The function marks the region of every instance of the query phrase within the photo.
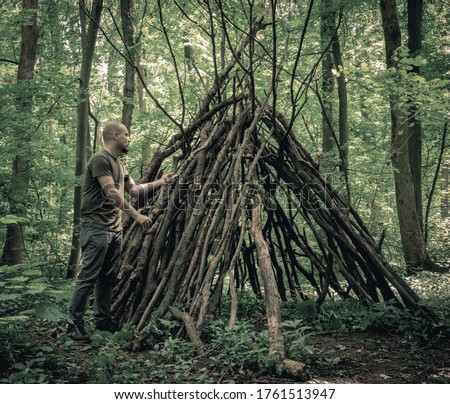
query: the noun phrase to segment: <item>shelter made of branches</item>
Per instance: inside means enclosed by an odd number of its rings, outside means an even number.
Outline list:
[[[263,105],[253,111],[244,98],[235,109],[234,105],[222,108],[202,125],[192,139],[189,153],[179,162],[177,182],[160,190],[146,209],[154,224],[146,234],[134,222],[126,229],[123,256],[113,309],[116,315],[142,328],[149,316],[163,316],[174,303],[181,304],[195,321],[197,328],[201,329],[206,315],[216,310],[222,294],[229,291],[234,298],[236,289],[251,289],[258,297],[264,294],[261,266],[268,265],[275,281],[277,295],[283,300],[291,298],[315,298],[320,304],[331,292],[344,298],[352,295],[370,303],[392,299],[405,306],[415,306],[420,299],[379,252],[376,243],[357,213],[318,171],[318,166],[289,129],[287,120],[280,114],[274,115],[271,109]],[[267,250],[267,263],[262,263],[261,248]],[[314,296],[304,290],[305,283],[313,287]],[[160,164],[153,162],[153,170],[146,175],[151,176]]]

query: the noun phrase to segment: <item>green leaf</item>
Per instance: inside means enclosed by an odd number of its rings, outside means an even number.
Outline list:
[[[71,291],[49,289],[45,290],[45,294],[52,297],[59,299],[68,299],[71,295]]]
[[[0,317],[0,323],[11,323],[19,321],[24,321],[29,319],[29,316],[23,315],[15,315],[17,316],[12,316]]]
[[[61,320],[67,320],[68,316],[61,311],[57,306],[47,303],[43,302],[38,304],[35,309],[35,314],[39,317],[52,322],[57,322]]]
[[[21,294],[13,293],[9,294],[0,294],[0,301],[4,301],[13,300],[18,298],[21,297]]]
[[[6,225],[10,224],[25,223],[27,222],[27,218],[17,216],[13,215],[7,215],[5,216],[0,218],[0,224],[6,224]]]
[[[12,365],[12,368],[19,370],[24,370],[26,367],[26,365],[20,362],[18,363],[16,363]]]
[[[21,283],[26,282],[29,278],[30,277],[18,276],[20,277],[16,277],[8,279],[9,282],[16,283]]]
[[[35,275],[40,276],[42,275],[42,271],[38,269],[30,269],[23,272],[23,275],[29,276],[33,276]]]
[[[38,286],[40,285],[33,285],[33,287],[26,290],[25,293],[25,294],[30,295],[34,295],[42,293],[48,286],[46,285]]]
[[[35,310],[33,309],[27,309],[29,310],[21,311],[19,314],[23,316],[31,316],[35,314]]]

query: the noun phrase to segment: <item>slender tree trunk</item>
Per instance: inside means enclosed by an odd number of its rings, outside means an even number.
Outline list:
[[[428,240],[429,232],[429,219],[434,196],[438,179],[441,172],[442,163],[444,157],[446,146],[447,134],[447,130],[448,124],[446,121],[444,128],[441,143],[440,153],[439,154],[435,172],[429,194],[428,195],[426,207],[425,211],[424,232],[425,242],[429,241]],[[447,188],[443,188],[448,190],[448,167],[446,171],[444,166],[444,169],[442,169],[442,173],[444,174],[444,180],[446,177],[446,182]],[[446,195],[447,201],[447,217],[448,215],[448,195]],[[446,172],[447,176],[445,177]],[[444,199],[443,202],[444,205]]]
[[[332,4],[331,0],[321,0],[321,47],[324,52],[327,48],[322,60],[322,76],[321,95],[323,108],[322,111],[322,148],[323,158],[321,166],[321,171],[326,175],[331,175],[334,168],[337,146],[333,130],[333,111],[334,85],[334,77],[332,72],[333,64],[331,48],[331,44],[334,33],[334,12],[331,10]]]
[[[142,77],[145,79],[146,73],[144,68],[143,67],[141,62],[143,54],[143,49],[140,43],[140,42],[135,46],[137,46],[136,51],[136,64],[139,71]],[[138,92],[138,103],[139,109],[145,111],[146,109],[146,104],[144,95],[145,91],[144,87],[141,80],[137,80]]]
[[[449,196],[450,192],[450,166],[446,165],[448,166],[444,166],[442,170],[443,182],[444,197],[442,198],[441,205],[440,215],[442,219],[447,219],[449,216],[450,208],[449,210],[450,200]]]
[[[103,0],[93,0],[86,37],[82,36],[82,59],[80,77],[79,100],[77,110],[77,130],[75,175],[79,182],[74,189],[74,204],[73,223],[72,246],[68,264],[67,278],[74,277],[80,257],[80,250],[79,231],[81,210],[82,192],[82,182],[86,167],[87,157],[89,130],[89,85],[96,41],[103,5]],[[81,0],[80,5],[80,16],[87,12],[85,3]],[[81,17],[81,23],[84,17]]]
[[[409,269],[428,268],[433,265],[428,254],[415,201],[415,190],[409,155],[409,122],[406,115],[395,107],[396,99],[392,94],[390,98],[391,122],[391,159],[394,171],[394,178],[396,194],[396,201],[399,223],[401,239],[405,261]],[[393,57],[395,51],[401,46],[401,33],[398,18],[396,0],[380,0],[380,4],[385,42],[387,68],[399,68]]]
[[[416,209],[422,229],[424,229],[423,214],[422,185],[422,129],[420,120],[418,117],[418,110],[412,99],[412,105],[410,109],[409,116],[410,137],[409,138],[409,155],[414,187]],[[408,0],[408,47],[412,57],[416,57],[420,54],[422,46],[422,24],[423,4],[423,0]],[[412,66],[410,73],[420,75],[420,66]]]
[[[25,145],[27,141],[26,136],[29,129],[29,118],[32,113],[32,104],[33,96],[32,92],[24,88],[18,98],[17,103],[18,113],[23,116],[24,127],[20,129],[18,136],[19,142],[26,153],[16,155],[13,162],[10,192],[10,213],[17,216],[25,216],[27,211],[26,207],[28,191],[30,170],[29,157]],[[22,0],[22,9],[29,17],[23,21],[21,29],[21,46],[17,77],[18,82],[26,82],[33,79],[37,56],[37,43],[39,35],[37,19],[38,0]],[[25,249],[24,238],[25,227],[23,223],[8,224],[5,244],[2,259],[2,263],[12,265],[22,263]]]
[[[339,143],[341,163],[341,170],[346,179],[348,176],[349,140],[348,129],[348,111],[347,88],[345,73],[343,72],[344,65],[340,45],[339,37],[336,31],[336,33],[332,45],[332,49],[335,68],[338,73],[337,80],[339,107]]]
[[[134,41],[134,30],[132,16],[134,5],[134,0],[121,0],[120,3],[124,45],[125,45],[127,57],[134,63],[136,59],[136,49]],[[135,71],[134,66],[127,61],[125,61],[125,70],[124,95],[122,111],[122,123],[130,130],[132,122],[132,117],[134,105],[133,98],[134,100],[135,86]]]

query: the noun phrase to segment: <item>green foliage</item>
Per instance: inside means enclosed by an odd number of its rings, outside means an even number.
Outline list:
[[[312,320],[317,318],[318,314],[316,302],[313,300],[299,301],[293,300],[291,301],[284,302],[282,308],[283,312],[287,312],[290,317],[307,319]]]
[[[397,333],[411,336],[423,340],[427,340],[444,337],[450,330],[450,323],[448,315],[450,310],[449,306],[440,302],[424,302],[423,304],[430,308],[435,315],[435,325],[431,324],[429,319],[425,318],[418,308],[416,311],[411,311],[400,308],[393,302],[380,302],[369,306],[363,305],[357,301],[347,300],[348,301],[328,302],[322,306],[316,327],[320,330],[335,330],[344,333],[373,331]]]
[[[399,72],[386,72],[379,9],[374,1],[346,1],[339,33],[344,66],[337,69],[336,75],[344,72],[347,80],[350,141],[349,181],[354,205],[373,234],[377,236],[385,225],[389,229],[383,251],[390,261],[403,266],[389,159],[390,134],[388,93],[399,95],[399,108],[408,109],[414,102],[422,121],[426,160],[424,164],[424,196],[428,193],[434,171],[444,119],[448,119],[448,77],[449,65],[446,50],[448,39],[442,27],[448,25],[448,15],[437,4],[427,3],[423,26],[423,49],[421,55],[410,55],[405,47],[398,50]],[[0,216],[4,224],[13,200],[11,170],[13,158],[18,154],[31,163],[27,200],[28,220],[24,235],[29,258],[33,261],[44,261],[62,266],[70,252],[74,177],[77,86],[81,53],[79,12],[70,1],[42,0],[39,5],[39,59],[34,78],[29,84],[17,83],[17,64],[0,62],[0,116],[3,123],[0,141]],[[163,2],[162,15],[179,73],[180,83],[176,81],[175,66],[166,39],[159,27],[158,13],[148,12],[144,16],[144,2],[137,2],[133,17],[141,39],[139,46],[141,68],[149,91],[172,117],[186,127],[215,79],[213,48],[210,38],[209,12],[188,2],[178,4],[185,14],[172,2]],[[321,74],[317,67],[320,38],[320,4],[313,8],[293,86],[294,94],[302,82],[308,82],[308,90],[295,102],[303,108],[292,126],[299,140],[320,160],[322,128],[320,103],[315,95],[320,86]],[[92,73],[90,96],[91,113],[101,123],[120,118],[123,96],[124,60],[102,34],[98,41]],[[132,146],[125,162],[135,180],[140,177],[152,156],[179,130],[144,91],[145,104],[139,107],[136,93],[132,132]],[[292,111],[291,80],[300,37],[303,31],[307,2],[292,2],[278,7],[277,30],[279,64],[283,59],[283,68],[277,81],[278,109],[289,116]],[[2,2],[0,8],[3,18],[0,29],[1,55],[4,60],[16,61],[20,44],[20,23],[24,17],[19,4],[9,0]],[[273,68],[270,56],[273,46],[270,28],[259,33],[255,47],[254,85],[256,94],[263,99]],[[440,179],[430,219],[430,245],[433,255],[443,261],[448,255],[443,249],[448,239],[445,222],[439,214],[439,199],[446,191]],[[222,4],[230,19],[226,24],[232,48],[238,44],[248,27],[249,6],[246,2],[230,1]],[[105,12],[101,26],[114,46],[125,53],[121,38],[110,15]],[[23,117],[16,108],[16,100],[27,93],[35,99],[31,116]],[[222,21],[214,19],[216,64],[220,65]],[[192,51],[192,61],[185,57],[186,44]],[[411,68],[421,66],[421,75],[411,74]],[[0,242],[4,243],[5,227],[0,225]],[[113,15],[118,14],[118,3],[111,4]],[[220,16],[216,5],[211,3],[213,15]],[[225,63],[232,55],[230,50],[225,49]],[[254,16],[262,12],[256,5],[253,9]],[[91,121],[91,146],[94,140],[93,125]],[[333,2],[333,7],[338,11],[341,2]],[[231,96],[231,85],[223,97]],[[406,14],[399,5],[402,19]]]
[[[35,308],[34,311],[37,316],[45,320],[52,322],[58,322],[62,320],[66,320],[69,321],[70,319],[67,314],[63,313],[57,306],[44,302],[40,302]]]
[[[125,329],[113,334],[106,332],[95,332],[93,335],[93,340],[92,344],[93,348],[98,348],[98,355],[87,361],[86,366],[86,372],[89,374],[89,383],[127,383],[131,381],[130,378],[133,373],[130,368],[131,363],[128,359],[125,349],[129,348],[134,334],[131,329]]]
[[[243,367],[247,367],[259,369],[265,369],[270,368],[272,364],[268,363],[268,338],[266,330],[260,331],[255,330],[255,325],[250,321],[239,321],[234,327],[227,327],[222,320],[216,320],[211,323],[205,331],[208,335],[208,338],[215,348],[217,353],[212,359],[216,364],[238,370],[242,370]]]
[[[180,328],[180,322],[177,320],[170,320],[162,318],[158,319],[150,319],[146,325],[141,331],[141,334],[145,336],[153,336],[159,339],[163,337],[167,337],[171,335],[173,330]]]
[[[268,340],[266,319],[254,315],[259,312],[259,304],[251,292],[240,292],[240,306],[241,320],[233,327],[227,327],[227,314],[223,313],[206,324],[201,337],[205,343],[205,350],[200,354],[192,343],[179,333],[181,322],[173,319],[150,320],[141,336],[146,336],[147,344],[145,351],[135,352],[131,350],[137,335],[133,327],[127,325],[115,334],[93,330],[88,324],[88,330],[92,336],[92,344],[82,345],[73,341],[62,331],[57,339],[48,338],[49,326],[59,328],[61,323],[51,323],[59,317],[50,309],[50,318],[45,320],[26,317],[22,322],[8,321],[0,326],[0,383],[57,383],[62,382],[91,383],[196,383],[239,382],[242,378],[279,377],[279,369],[268,359]],[[309,302],[283,302],[282,307],[282,334],[287,357],[307,363],[314,372],[335,374],[345,357],[346,347],[341,344],[324,347],[316,337],[325,334],[331,339],[359,335],[364,338],[374,335],[397,335],[411,342],[411,350],[420,345],[438,344],[446,340],[450,334],[450,307],[448,303],[449,288],[437,274],[433,281],[427,280],[424,274],[416,274],[413,279],[426,297],[427,306],[435,312],[435,326],[416,313],[397,308],[391,301],[367,306],[351,299],[325,302],[316,312],[315,316],[310,316]],[[36,269],[25,269],[22,274],[11,274],[12,284],[24,282],[22,278],[31,277]]]
[[[39,383],[48,383],[50,379],[47,372],[56,368],[61,358],[57,356],[53,348],[48,346],[40,346],[39,341],[35,338],[31,338],[23,329],[30,330],[37,325],[25,321],[17,326],[7,323],[0,327],[0,374],[5,372],[4,366],[8,367],[7,377],[0,378],[0,383],[20,383],[25,384],[30,383],[34,384]]]
[[[287,357],[299,360],[305,362],[310,362],[312,357],[319,354],[320,350],[313,345],[310,341],[310,335],[313,329],[311,325],[306,325],[303,319],[295,319],[293,320],[287,320],[282,322],[283,337],[286,350]]]
[[[23,321],[35,316],[51,322],[57,322],[61,320],[68,320],[67,316],[54,303],[67,299],[67,293],[51,283],[48,277],[44,273],[45,264],[39,263],[34,264],[21,264],[13,266],[4,266],[0,267],[0,285],[1,289],[0,298],[0,323],[6,324],[13,324],[18,321]]]
[[[26,224],[24,235],[28,257],[34,263],[0,268],[0,356],[8,366],[10,375],[3,382],[37,383],[52,382],[49,370],[65,359],[21,335],[31,319],[44,327],[57,326],[67,319],[63,308],[69,293],[57,284],[63,277],[71,242],[73,186],[79,181],[74,178],[77,89],[78,68],[81,60],[79,12],[71,1],[41,0],[38,17],[40,32],[37,66],[34,79],[28,83],[17,83],[17,64],[0,61],[0,196],[0,243],[4,243],[6,224]],[[406,111],[414,104],[422,121],[424,152],[423,195],[428,194],[436,165],[444,121],[449,119],[448,35],[442,27],[448,26],[448,15],[438,3],[428,2],[424,20],[423,49],[421,55],[410,55],[406,47],[398,50],[399,71],[386,72],[379,9],[375,1],[346,1],[339,33],[344,63],[334,74],[346,73],[349,102],[350,153],[349,177],[353,203],[375,238],[386,225],[389,232],[382,249],[385,256],[401,270],[403,264],[397,223],[390,157],[389,94],[397,95],[399,109]],[[69,357],[94,351],[92,359],[86,362],[79,376],[97,383],[161,382],[189,382],[208,383],[215,378],[237,379],[231,373],[241,374],[251,370],[268,372],[274,369],[267,361],[267,335],[264,314],[264,300],[251,293],[238,292],[238,323],[229,329],[225,320],[229,312],[230,298],[224,295],[221,301],[221,317],[208,323],[202,336],[207,343],[206,354],[199,358],[192,344],[177,333],[181,323],[171,319],[150,320],[141,334],[147,336],[151,352],[142,355],[129,352],[134,333],[130,328],[113,335],[95,332],[92,347],[80,348],[64,336],[54,345]],[[155,12],[143,14],[144,2],[137,2],[134,16],[142,32],[140,45],[141,65],[148,88],[168,113],[186,127],[215,79],[208,11],[189,2],[183,2],[188,20],[173,2],[163,3],[164,21],[180,73],[180,87],[175,78],[175,67]],[[368,307],[352,300],[327,302],[317,310],[314,300],[282,302],[284,344],[290,357],[319,362],[324,355],[311,342],[315,332],[353,333],[374,331],[398,333],[427,340],[445,337],[449,324],[449,282],[434,274],[419,274],[408,280],[436,314],[438,327],[430,327],[414,313],[400,310],[389,301]],[[302,106],[293,128],[299,140],[320,160],[322,128],[321,107],[315,93],[320,89],[321,72],[317,65],[320,36],[320,8],[315,6],[293,85],[295,93],[301,82],[308,81],[308,89],[295,103]],[[121,117],[124,61],[102,34],[99,39],[94,62],[90,96],[91,113],[101,123]],[[132,128],[132,147],[124,162],[135,179],[141,177],[150,159],[179,130],[145,93],[146,105],[135,109]],[[290,88],[294,61],[306,13],[307,3],[296,1],[280,5],[277,31],[279,64],[283,46],[287,49],[277,86],[278,110],[289,115],[292,111]],[[17,62],[20,44],[20,24],[24,16],[17,1],[1,1],[0,47],[2,59]],[[441,200],[449,191],[444,179],[440,178],[431,212],[429,245],[433,256],[448,264],[450,237],[448,221],[439,211]],[[273,44],[269,27],[260,33],[255,44],[254,86],[257,96],[263,98],[272,74],[273,60],[269,57]],[[30,163],[30,183],[27,189],[26,217],[10,215],[10,202],[14,200],[12,162],[17,154]],[[248,3],[233,0],[223,4],[230,20],[226,22],[232,47],[239,43],[244,32],[248,32]],[[124,52],[121,40],[110,15],[105,14],[102,26],[111,41]],[[25,96],[34,98],[32,114],[24,116],[17,108],[17,99]],[[215,20],[217,59],[220,63],[221,21]],[[191,47],[195,64],[185,58],[185,43]],[[231,84],[223,95],[223,99],[232,96]],[[421,67],[420,75],[411,73],[413,67]],[[91,121],[91,145],[95,138]],[[233,55],[226,49],[226,60]],[[443,164],[450,164],[446,153]],[[206,364],[191,370],[204,360]],[[115,2],[112,15],[118,10]]]
[[[0,224],[1,224],[5,225],[10,224],[27,223],[27,219],[23,217],[21,217],[14,215],[7,215],[4,217],[0,217]]]
[[[190,343],[183,339],[167,335],[158,343],[153,344],[149,358],[147,354],[132,354],[129,350],[135,335],[133,329],[126,327],[120,331],[114,334],[106,332],[95,332],[90,349],[98,349],[98,354],[85,362],[85,370],[88,376],[89,383],[134,383],[138,380],[142,383],[147,381],[153,383],[179,383],[188,382],[207,383],[212,381],[201,371],[191,371],[196,352],[195,347]],[[155,326],[156,321],[147,331],[153,335],[164,335],[168,331],[162,323],[158,322],[164,329],[159,329]]]
[[[11,368],[15,371],[8,379],[2,379],[3,382],[13,383],[32,384],[37,384],[44,383],[48,381],[42,366],[45,360],[44,358],[40,358],[36,359],[32,359],[24,363],[19,362],[14,364]]]

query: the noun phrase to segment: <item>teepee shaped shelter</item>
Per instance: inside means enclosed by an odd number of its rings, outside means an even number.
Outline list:
[[[289,120],[269,104],[271,88],[267,88],[265,99],[259,101],[250,90],[250,83],[238,79],[235,67],[249,41],[248,36],[233,53],[233,59],[218,78],[188,128],[174,137],[166,149],[156,154],[141,181],[150,181],[156,178],[163,162],[178,152],[182,154],[176,163],[177,181],[159,190],[148,200],[144,209],[154,224],[146,234],[135,222],[126,222],[123,255],[112,308],[114,316],[124,322],[130,322],[142,330],[149,318],[159,318],[168,314],[183,320],[189,334],[201,346],[199,336],[208,314],[215,313],[224,292],[231,295],[230,325],[235,323],[238,303],[236,290],[249,289],[265,300],[271,353],[283,359],[284,366],[292,370],[290,361],[285,359],[281,336],[279,301],[289,299],[314,299],[320,304],[330,293],[345,298],[352,296],[368,303],[392,300],[405,307],[415,307],[420,298],[396,272],[377,249],[377,245],[357,213],[319,172],[318,166],[297,139]],[[253,33],[264,26],[264,16],[254,22]],[[228,90],[231,82],[238,82],[232,91]]]

